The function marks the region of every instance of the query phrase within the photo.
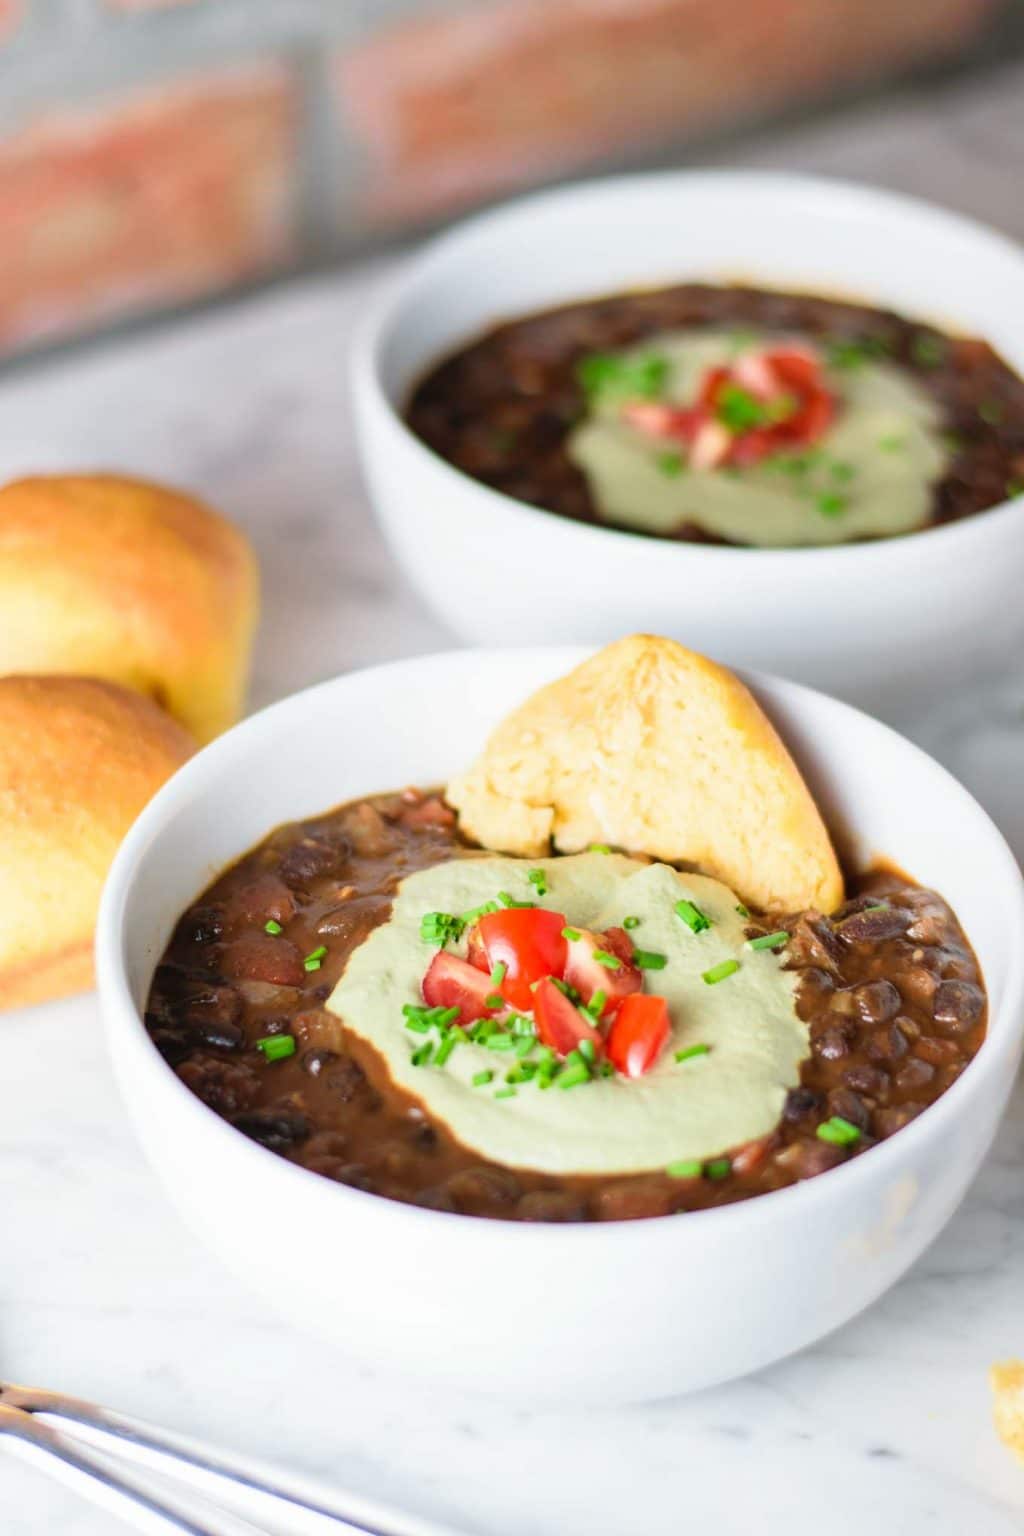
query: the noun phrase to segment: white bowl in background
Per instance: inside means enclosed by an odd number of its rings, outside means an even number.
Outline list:
[[[1014,1079],[1024,1025],[1024,896],[1018,866],[987,815],[945,770],[893,731],[839,702],[787,682],[756,676],[748,680],[788,742],[855,864],[882,853],[951,900],[982,963],[990,1004],[989,1036],[963,1076],[921,1118],[852,1162],[808,1182],[730,1206],[678,1216],[580,1226],[528,1225],[429,1211],[343,1186],[284,1160],[232,1129],[183,1085],[151,1044],[141,1018],[151,978],[179,915],[221,869],[283,822],[320,813],[343,800],[412,783],[435,785],[468,762],[507,708],[584,658],[579,648],[541,648],[507,652],[456,652],[396,663],[337,678],[265,710],[208,746],[159,792],[122,844],[105,889],[96,943],[101,1000],[119,1084],[146,1152],[186,1220],[271,1309],[365,1363],[513,1398],[612,1402],[670,1395],[751,1371],[810,1343],[856,1314],[895,1281],[948,1221],[987,1151]]]
[[[1024,642],[1024,503],[1008,504],[911,536],[834,548],[763,550],[677,542],[573,522],[490,489],[452,467],[416,438],[400,417],[413,386],[433,364],[500,321],[574,300],[690,280],[736,281],[858,299],[990,341],[1012,366],[1024,373],[1024,252],[1004,236],[924,202],[861,186],[797,175],[736,171],[634,174],[543,192],[474,218],[433,242],[389,284],[358,335],[351,360],[357,429],[370,492],[386,536],[407,577],[437,615],[462,639],[476,643],[606,641],[635,628],[667,634],[730,664],[770,668],[895,716],[997,667]]]

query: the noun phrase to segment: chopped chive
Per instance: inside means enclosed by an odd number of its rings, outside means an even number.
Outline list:
[[[705,1043],[698,1043],[682,1049],[675,1053],[675,1062],[681,1063],[710,1053],[711,1047]]]
[[[601,854],[610,854],[612,851],[609,845],[595,842],[589,845],[588,851]]]
[[[449,913],[437,912],[428,912],[421,917],[420,936],[422,942],[444,946],[450,942],[456,942],[461,936],[466,926],[466,920]]]
[[[554,1051],[552,1047],[547,1045],[541,1045],[537,1047],[537,1062],[539,1067],[554,1066],[556,1060]]]
[[[488,915],[498,910],[498,903],[494,901],[488,901],[462,914],[461,922],[465,925],[469,925],[484,915]]]
[[[564,1065],[568,1068],[574,1068],[580,1065],[585,1065],[584,1058],[578,1048],[574,1048],[564,1057]]]
[[[599,1017],[607,1001],[607,995],[605,991],[598,989],[593,994],[588,1005],[588,1010]]]
[[[900,451],[907,446],[907,437],[902,434],[889,434],[879,439],[878,444],[879,448],[886,452],[895,452]]]
[[[515,899],[507,891],[498,891],[498,899],[502,906],[507,908],[522,909],[531,909],[535,907],[536,903],[530,900],[522,901]]]
[[[583,1061],[577,1066],[573,1066],[563,1070],[556,1079],[559,1087],[563,1089],[569,1089],[591,1080],[589,1070]]]
[[[532,1020],[529,1016],[521,1014],[512,1014],[506,1022],[506,1026],[513,1035],[533,1038],[535,1034],[535,1028]]]
[[[635,357],[596,352],[585,355],[576,364],[576,378],[590,404],[624,402],[635,399],[656,400],[662,395],[670,371],[668,359],[656,353],[650,353]]]
[[[441,1028],[445,1028],[457,1022],[460,1015],[460,1008],[456,1005],[446,1009],[442,1008],[438,1013],[434,1022]]]
[[[833,492],[826,492],[819,495],[816,502],[817,509],[822,515],[831,517],[840,515],[848,509],[848,498],[841,494]]]
[[[593,1066],[596,1055],[594,1041],[588,1038],[584,1038],[580,1042],[578,1049],[581,1056],[588,1066]]]
[[[517,1090],[514,1086],[508,1086],[495,1091],[494,1096],[495,1099],[504,1099],[516,1096]]]
[[[717,1180],[727,1177],[731,1171],[731,1161],[727,1156],[707,1162],[704,1169],[706,1176],[710,1179]]]
[[[513,1050],[517,1057],[521,1059],[527,1056],[534,1049],[535,1041],[532,1035],[521,1035],[514,1039]]]
[[[605,1078],[613,1076],[615,1069],[611,1061],[603,1060],[600,1066],[600,1075]]]
[[[412,1065],[417,1067],[427,1065],[430,1061],[434,1049],[433,1043],[428,1041],[421,1045],[412,1053],[411,1060]]]
[[[505,1006],[505,1000],[500,994],[492,993],[485,998],[485,1006],[491,1009],[499,1009]]]
[[[619,971],[622,967],[622,961],[615,955],[603,950],[594,950],[593,955],[594,961],[606,968],[613,971]]]
[[[738,914],[744,918],[749,918],[751,915],[750,910],[742,903],[737,903],[735,909]]]
[[[575,928],[567,926],[561,930],[561,936],[570,942],[577,942],[581,937],[581,931]]]
[[[677,902],[674,909],[676,914],[695,934],[709,929],[712,925],[711,921],[696,904],[685,898]]]
[[[502,1052],[514,1050],[514,1040],[512,1036],[507,1034],[497,1033],[488,1038],[484,1043],[489,1050]]]
[[[701,1178],[703,1166],[700,1160],[692,1159],[676,1161],[667,1165],[665,1172],[669,1177],[679,1179],[690,1179]]]
[[[740,968],[740,962],[731,958],[721,962],[702,973],[702,980],[709,985],[713,985],[736,973]]]
[[[641,920],[638,916],[632,915],[624,917],[622,927],[627,930],[632,930],[639,926]]]
[[[579,1002],[580,994],[576,989],[559,978],[553,977],[549,977],[553,984],[562,994],[575,1003]]]
[[[407,1016],[405,1023],[405,1028],[409,1031],[422,1034],[428,1033],[432,1027],[431,1021],[424,1017]]]
[[[283,931],[282,925],[274,919],[269,919],[264,926],[264,931],[268,934],[274,936],[280,935]]]
[[[438,1067],[444,1066],[458,1044],[460,1038],[457,1031],[451,1030],[438,1047],[434,1063]]]
[[[857,467],[853,464],[843,461],[833,461],[830,468],[831,477],[839,483],[847,483],[857,475]]]
[[[668,478],[676,478],[681,475],[684,465],[682,455],[675,451],[668,451],[659,455],[656,461],[657,467],[660,473]]]
[[[665,968],[668,962],[668,958],[664,953],[642,950],[634,950],[633,961],[636,966],[642,970],[660,970]]]
[[[490,974],[490,984],[496,989],[500,987],[504,980],[507,973],[507,964],[502,961],[497,961]]]
[[[889,909],[889,903],[885,901],[881,901],[861,909],[865,912],[869,912],[884,911]]]
[[[324,944],[316,948],[305,957],[307,962],[312,961],[320,961],[327,955],[327,948]]]
[[[778,930],[770,933],[761,935],[748,941],[749,949],[754,950],[772,950],[780,948],[789,941],[790,935],[787,930]]]
[[[471,1080],[473,1087],[479,1087],[490,1083],[494,1077],[494,1072],[491,1070],[482,1070],[473,1075]]]
[[[527,877],[529,882],[534,888],[538,896],[544,896],[548,890],[547,879],[545,871],[539,868],[535,868],[528,871]]]
[[[296,1040],[291,1034],[270,1035],[257,1040],[256,1045],[268,1062],[283,1060],[295,1054],[296,1050]]]
[[[860,1129],[847,1120],[840,1116],[834,1116],[817,1126],[816,1134],[819,1139],[834,1145],[844,1146],[853,1144],[860,1139],[861,1133]]]

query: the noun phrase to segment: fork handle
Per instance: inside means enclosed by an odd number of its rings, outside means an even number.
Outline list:
[[[218,1511],[192,1496],[180,1499],[170,1488],[158,1495],[153,1492],[151,1477],[147,1488],[129,1472],[80,1443],[71,1446],[61,1435],[28,1412],[0,1402],[0,1437],[6,1436],[30,1449],[33,1461],[37,1456],[47,1463],[51,1473],[108,1512],[119,1516],[150,1536],[266,1536],[256,1526],[225,1511]]]

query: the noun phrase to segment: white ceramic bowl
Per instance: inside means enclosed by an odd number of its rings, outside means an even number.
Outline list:
[[[831,549],[759,550],[673,542],[575,523],[493,491],[451,467],[412,435],[399,414],[415,382],[436,360],[503,319],[592,295],[686,280],[732,281],[855,297],[991,341],[1015,368],[1024,370],[1024,252],[1003,236],[925,203],[865,187],[788,174],[714,171],[633,175],[542,193],[473,219],[434,242],[389,285],[357,338],[352,362],[357,428],[370,491],[387,538],[412,585],[456,635],[474,643],[605,641],[635,628],[664,633],[733,664],[771,668],[890,715],[986,671],[1024,641],[1024,503],[1012,504],[909,537]]]
[[[950,1217],[986,1152],[1010,1089],[1021,1046],[1024,901],[1020,872],[997,830],[963,788],[909,742],[848,706],[789,683],[755,676],[753,686],[798,757],[833,825],[845,829],[858,860],[882,852],[952,901],[981,960],[990,997],[990,1033],[976,1060],[933,1108],[881,1146],[817,1179],[738,1205],[682,1216],[582,1226],[522,1225],[423,1210],[342,1186],[282,1160],[234,1130],[185,1088],[151,1045],[140,1018],[150,979],[177,917],[215,874],[283,821],[318,813],[348,798],[414,783],[431,785],[467,763],[507,707],[583,659],[576,647],[505,652],[453,652],[345,675],[263,711],[206,748],[163,788],[130,832],[110,874],[99,919],[98,968],[103,1009],[120,1086],[147,1153],[186,1219],[268,1306],[362,1360],[473,1389],[525,1399],[631,1400],[673,1394],[756,1369],[815,1340],[857,1313],[896,1280]]]

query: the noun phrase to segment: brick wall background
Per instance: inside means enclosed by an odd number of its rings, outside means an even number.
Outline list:
[[[662,157],[726,127],[825,104],[914,69],[962,67],[974,58],[1024,46],[1024,6],[1014,0],[506,0],[0,0],[0,358],[85,333],[103,324],[211,296],[300,267],[320,266],[375,240],[436,223],[478,202],[566,173]]]

